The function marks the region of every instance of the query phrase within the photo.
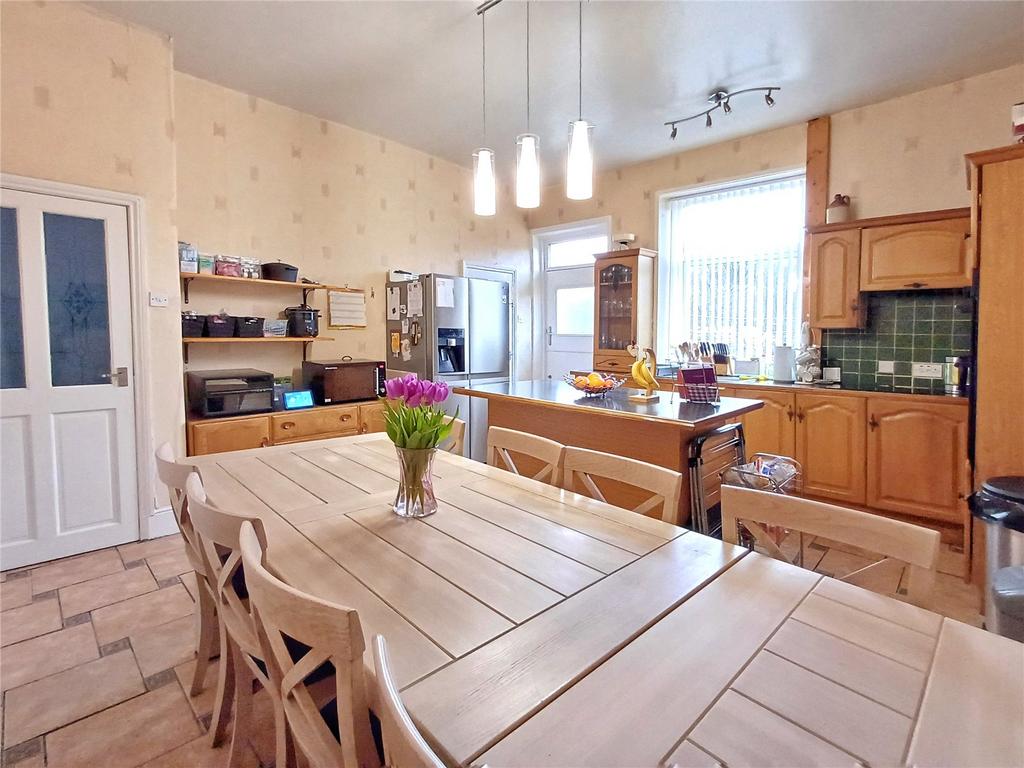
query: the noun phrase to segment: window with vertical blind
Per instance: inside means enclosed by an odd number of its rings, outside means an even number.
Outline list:
[[[674,348],[685,340],[728,343],[735,358],[769,357],[775,345],[798,343],[801,312],[805,178],[801,173],[662,198],[661,210],[662,231],[659,276],[658,344],[661,354],[672,358]]]

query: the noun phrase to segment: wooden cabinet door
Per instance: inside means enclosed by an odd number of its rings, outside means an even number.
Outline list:
[[[810,323],[814,328],[855,328],[863,325],[864,316],[859,299],[861,229],[852,229],[810,235],[810,298],[811,302]]]
[[[201,455],[221,452],[255,448],[270,445],[270,420],[266,415],[248,418],[224,420],[213,420],[191,423],[191,455]]]
[[[371,403],[359,405],[359,433],[371,433],[384,432],[386,428],[384,417],[385,410],[383,403]]]
[[[796,457],[803,469],[803,494],[841,501],[853,504],[863,504],[865,500],[866,410],[865,399],[860,397],[797,393],[795,397],[796,405]]]
[[[968,247],[969,217],[863,229],[860,264],[860,290],[865,291],[952,288],[971,285],[973,267]]]
[[[791,457],[795,457],[795,434],[794,430],[795,396],[792,392],[760,390],[753,391],[737,388],[735,396],[751,399],[761,400],[765,405],[761,408],[742,415],[746,445],[746,453],[748,457],[756,453],[767,453]]]
[[[868,398],[867,464],[867,504],[872,507],[955,523],[964,523],[965,498],[969,485],[966,454],[967,446],[967,408],[961,405],[919,402],[903,402],[880,398]]]

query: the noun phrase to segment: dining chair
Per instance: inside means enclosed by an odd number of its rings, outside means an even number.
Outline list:
[[[241,527],[248,522],[265,550],[265,536],[262,520],[220,510],[207,500],[199,475],[191,474],[186,481],[186,493],[191,519],[199,538],[204,564],[215,595],[218,621],[220,656],[217,688],[210,728],[211,746],[216,747],[223,743],[233,717],[228,765],[232,768],[242,765],[249,740],[254,733],[253,710],[253,687],[256,680],[267,691],[273,706],[278,753],[283,754],[286,736],[284,717],[277,687],[273,684],[258,637],[256,619],[251,610],[247,577],[242,561],[239,538]]]
[[[443,450],[462,456],[464,454],[464,445],[466,422],[457,418],[452,418],[452,430],[447,439],[448,443]]]
[[[374,665],[377,691],[377,713],[381,723],[385,764],[391,768],[444,768],[443,764],[427,744],[411,719],[399,696],[398,688],[392,675],[386,640],[382,635],[375,635],[373,642]]]
[[[487,446],[487,464],[507,470],[515,474],[522,474],[511,454],[517,454],[541,463],[541,468],[532,478],[555,486],[559,484],[562,460],[565,446],[555,441],[534,435],[504,428],[491,426],[488,431]]]
[[[295,589],[275,576],[265,565],[263,543],[255,526],[244,522],[240,534],[241,550],[249,592],[259,624],[260,638],[266,658],[275,678],[287,725],[285,752],[278,757],[278,765],[292,765],[295,746],[314,768],[337,766],[348,768],[378,766],[380,761],[370,724],[363,658],[365,643],[358,614],[355,610],[320,599]]]
[[[682,481],[682,476],[679,472],[638,460],[592,450],[567,446],[563,457],[564,489],[581,493],[595,499],[608,502],[594,478],[610,480],[650,493],[649,497],[631,511],[645,515],[661,506],[661,517],[664,521],[675,523],[678,517],[678,507]]]
[[[197,696],[204,689],[205,678],[211,657],[216,657],[218,650],[218,636],[216,604],[212,587],[207,576],[199,540],[189,515],[185,488],[188,477],[196,472],[192,466],[176,463],[170,444],[165,442],[158,447],[155,456],[158,477],[168,489],[173,513],[185,543],[186,555],[195,573],[197,583],[196,642],[196,663],[189,691],[190,696]]]
[[[893,562],[907,564],[906,595],[907,601],[926,608],[933,587],[940,545],[940,534],[935,530],[873,514],[818,501],[745,488],[723,485],[721,489],[723,538],[728,543],[739,544],[740,525],[749,532],[761,549],[770,556],[794,564],[798,564],[784,553],[776,539],[764,526],[826,538],[882,555],[881,559],[836,579],[846,581]]]

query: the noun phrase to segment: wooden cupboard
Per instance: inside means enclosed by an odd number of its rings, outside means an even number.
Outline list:
[[[595,255],[594,279],[595,293],[594,350],[594,370],[605,372],[627,373],[634,359],[626,349],[631,343],[646,348],[654,345],[655,269],[656,252],[641,248],[614,251]]]
[[[756,453],[764,453],[795,457],[795,433],[794,429],[795,411],[795,395],[791,392],[760,391],[756,393],[748,393],[738,390],[729,396],[754,398],[764,402],[764,407],[744,415],[741,420],[744,428],[747,456]]]
[[[280,412],[238,417],[190,420],[187,424],[188,456],[254,448],[363,433],[384,431],[383,406],[379,401],[320,407],[302,411]]]
[[[969,231],[969,216],[958,218],[888,226],[865,228],[862,233],[860,264],[860,291],[874,291],[957,288],[971,285],[973,266],[967,242]]]
[[[795,457],[803,467],[803,494],[831,499],[859,505],[865,502],[865,402],[863,398],[807,393],[796,393]]]
[[[959,406],[922,402],[904,402],[868,397],[867,470],[866,503],[871,507],[960,524],[965,521],[965,505],[970,486],[970,473],[966,454],[967,422],[965,409]]]
[[[864,316],[859,299],[859,283],[861,232],[859,228],[814,234],[810,238],[810,277],[811,281],[810,300],[810,324],[817,328],[854,328],[863,326]]]

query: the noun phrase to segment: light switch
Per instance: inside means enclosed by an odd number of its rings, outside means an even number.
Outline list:
[[[169,306],[169,300],[168,295],[151,292],[149,292],[149,305],[152,307],[165,307]]]
[[[894,361],[878,361],[878,374],[894,374]]]

